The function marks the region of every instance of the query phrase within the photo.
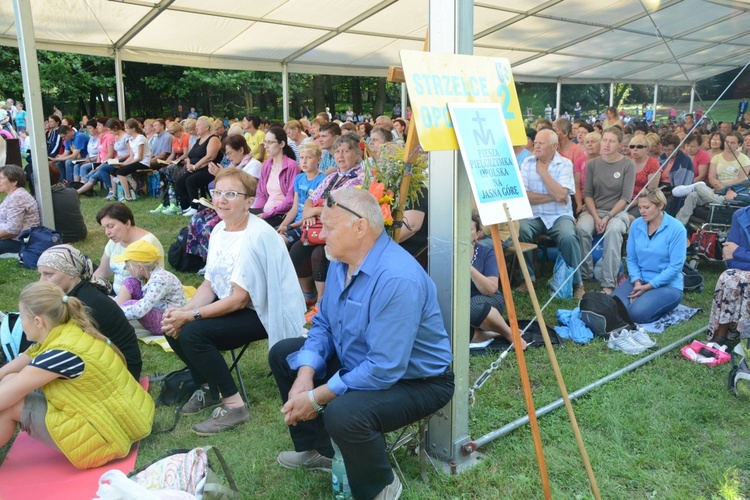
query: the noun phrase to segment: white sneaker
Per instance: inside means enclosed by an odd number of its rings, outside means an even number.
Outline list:
[[[641,345],[647,348],[652,348],[657,346],[657,343],[651,339],[649,335],[642,329],[638,329],[640,330],[630,332],[630,336],[632,340]]]
[[[624,329],[619,332],[615,332],[611,333],[608,342],[609,347],[615,350],[619,350],[627,354],[635,355],[643,353],[647,348],[635,342],[630,335],[630,331]]]
[[[696,186],[706,186],[705,182],[700,181],[695,183],[688,185],[677,186],[673,188],[672,193],[673,197],[685,197],[695,190]]]
[[[191,217],[199,212],[196,209],[192,208],[191,208],[182,214],[185,217]]]

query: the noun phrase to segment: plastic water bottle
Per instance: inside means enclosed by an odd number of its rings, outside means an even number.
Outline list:
[[[347,500],[352,498],[351,490],[349,486],[344,461],[340,450],[333,440],[331,441],[334,451],[334,456],[332,460],[332,489],[335,500]]]
[[[122,185],[119,183],[117,183],[116,194],[118,200],[124,198],[124,191]]]
[[[173,186],[170,183],[168,191],[169,195],[169,200],[170,206],[175,205],[176,205],[176,198]]]

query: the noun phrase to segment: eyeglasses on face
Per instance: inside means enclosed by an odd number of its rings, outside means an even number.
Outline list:
[[[272,140],[274,141],[268,140],[267,140],[263,142],[265,143],[263,144],[268,145],[276,144],[280,141]]]
[[[646,147],[647,146],[639,144],[637,145],[632,144],[628,146],[630,147],[628,148],[633,149],[645,149]]]
[[[248,194],[231,190],[229,191],[224,191],[217,189],[213,189],[209,191],[213,199],[214,198],[219,198],[223,196],[227,201],[231,201],[235,199],[238,195],[249,196]]]
[[[363,217],[359,214],[353,210],[341,204],[334,200],[333,196],[329,194],[326,201],[326,205],[328,208],[332,208],[336,206],[349,212],[357,217],[357,218],[362,219]]]

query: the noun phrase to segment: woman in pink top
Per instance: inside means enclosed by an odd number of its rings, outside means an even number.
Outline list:
[[[583,144],[585,155],[577,159],[574,165],[574,175],[576,192],[573,197],[576,203],[575,214],[577,216],[582,212],[585,207],[583,201],[583,193],[585,184],[586,168],[587,162],[599,156],[601,143],[601,135],[597,132],[589,132],[583,139]]]
[[[686,141],[686,152],[692,161],[693,163],[695,175],[693,182],[706,181],[708,174],[709,166],[711,159],[710,155],[705,150],[701,148],[702,138],[700,134],[691,134]]]
[[[100,172],[100,166],[107,163],[108,160],[116,157],[116,152],[114,148],[114,144],[116,140],[115,134],[110,129],[105,126],[108,120],[105,116],[96,118],[97,124],[96,128],[99,133],[99,140],[97,149],[98,153],[98,162],[94,164],[94,169],[89,172],[86,176],[82,177],[83,185],[77,189],[79,195],[91,190],[94,186],[100,179],[111,192],[111,179],[108,173]]]
[[[561,117],[553,122],[553,129],[557,135],[558,139],[558,147],[557,152],[564,157],[570,160],[572,164],[575,164],[578,159],[584,156],[583,150],[576,144],[569,139],[572,132],[572,126],[570,121]]]
[[[268,159],[263,163],[254,204],[250,211],[262,218],[274,228],[279,225],[293,204],[294,196],[294,180],[300,169],[295,160],[296,156],[288,142],[287,135],[281,127],[273,127],[265,134],[265,149]]]

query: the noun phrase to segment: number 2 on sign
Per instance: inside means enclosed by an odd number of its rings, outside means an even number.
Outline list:
[[[500,84],[497,92],[502,104],[503,112],[504,116],[506,120],[511,120],[515,119],[515,113],[510,110],[510,103],[511,99],[509,91],[506,85]]]

